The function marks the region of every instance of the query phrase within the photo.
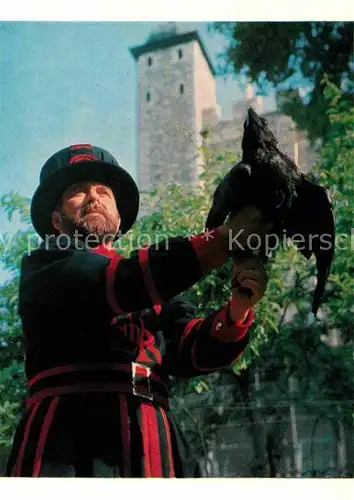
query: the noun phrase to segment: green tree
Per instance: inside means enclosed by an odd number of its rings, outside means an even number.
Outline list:
[[[10,193],[0,197],[0,206],[10,221],[14,218],[25,227],[12,234],[2,234],[0,242],[0,259],[3,269],[10,272],[11,278],[5,281],[0,287],[0,422],[0,469],[4,467],[6,456],[13,437],[14,430],[22,411],[26,395],[26,387],[24,369],[23,339],[20,321],[17,310],[18,300],[18,288],[20,263],[22,255],[27,251],[31,228],[29,214],[29,200],[15,193]]]
[[[325,137],[330,129],[330,121],[326,111],[327,103],[325,98],[323,76],[327,73],[332,83],[343,89],[343,100],[347,103],[352,102],[353,80],[353,22],[313,22],[219,22],[213,24],[213,29],[224,34],[229,43],[224,55],[223,71],[245,75],[258,84],[262,92],[270,82],[283,96],[282,111],[293,118],[299,129],[307,131],[311,140]],[[307,85],[309,92],[304,99],[295,92],[287,92]]]

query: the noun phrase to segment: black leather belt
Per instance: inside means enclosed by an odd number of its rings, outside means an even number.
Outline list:
[[[168,388],[164,380],[159,376],[152,372],[150,368],[139,363],[120,363],[100,362],[102,363],[76,364],[59,366],[40,372],[28,381],[29,393],[27,408],[44,398],[68,394],[77,394],[91,392],[114,392],[128,394],[153,402],[169,410]]]

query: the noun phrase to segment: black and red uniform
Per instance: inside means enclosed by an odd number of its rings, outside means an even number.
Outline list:
[[[169,376],[191,377],[214,371],[231,363],[242,353],[248,341],[247,331],[254,317],[251,310],[242,326],[229,321],[227,305],[203,319],[196,317],[191,306],[175,297],[202,277],[199,260],[207,245],[213,245],[219,236],[216,230],[211,238],[201,234],[190,241],[183,238],[170,238],[167,249],[152,247],[140,249],[127,258],[101,247],[91,250],[78,241],[71,241],[64,251],[55,238],[22,259],[19,306],[25,341],[26,371],[29,393],[25,413],[17,428],[7,468],[7,477],[193,477],[198,475],[197,465],[169,410],[168,393]],[[234,341],[229,340],[231,330]]]

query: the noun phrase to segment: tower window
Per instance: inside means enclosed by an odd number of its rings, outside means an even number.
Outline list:
[[[179,90],[181,95],[184,93],[184,85],[182,84],[180,84]]]
[[[147,102],[150,102],[151,98],[151,96],[150,92],[147,92],[146,94],[146,98]]]
[[[152,57],[148,57],[148,66],[152,66]]]
[[[181,49],[178,50],[178,55],[179,59],[181,59],[183,55],[183,50]]]

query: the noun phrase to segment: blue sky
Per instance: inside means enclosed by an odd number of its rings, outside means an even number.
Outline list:
[[[143,43],[150,32],[158,24],[149,22],[6,22],[1,24],[1,36],[3,55],[1,64],[2,82],[2,103],[0,169],[0,194],[12,190],[30,197],[37,185],[40,167],[50,154],[67,145],[77,142],[90,142],[104,147],[116,155],[121,164],[135,176],[137,156],[137,79],[135,62],[129,51],[129,47]],[[218,79],[217,86],[218,101],[223,109],[223,117],[228,118],[233,101],[240,99],[242,90],[234,77],[227,80]],[[224,37],[208,34],[207,23],[187,23],[192,28],[197,27],[213,62],[225,45]]]

